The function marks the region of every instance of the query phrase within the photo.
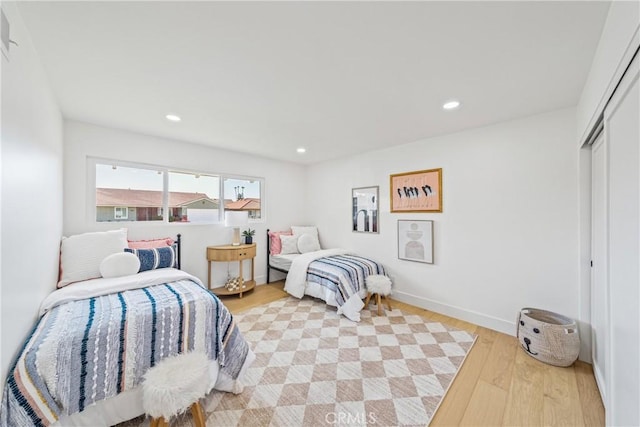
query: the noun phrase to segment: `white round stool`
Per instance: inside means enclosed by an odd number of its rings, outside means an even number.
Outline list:
[[[184,412],[190,408],[196,427],[205,427],[205,418],[200,401],[208,392],[210,388],[209,368],[210,362],[206,354],[198,352],[180,354],[164,359],[146,372],[142,386],[143,396],[143,406],[146,414],[152,417],[150,427],[166,427],[171,417]]]
[[[365,307],[367,307],[370,301],[371,297],[375,295],[375,297],[377,308],[377,314],[381,316],[381,309],[382,305],[381,296],[384,296],[389,311],[393,310],[391,309],[390,301],[387,296],[391,294],[391,289],[392,283],[388,276],[382,275],[370,275],[366,277],[366,286],[368,293],[365,302]]]

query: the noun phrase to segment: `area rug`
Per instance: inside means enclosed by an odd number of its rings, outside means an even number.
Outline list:
[[[379,425],[425,425],[429,423],[475,340],[475,336],[467,332],[394,309],[381,316],[363,309],[361,322],[355,323],[337,314],[335,309],[317,300],[306,297],[301,300],[290,297],[245,311],[234,318],[257,356],[247,373],[245,390],[240,394],[212,393],[206,401],[207,425],[218,426]]]

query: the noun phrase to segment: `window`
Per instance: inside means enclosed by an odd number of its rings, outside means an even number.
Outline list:
[[[96,164],[95,186],[96,196],[96,222],[123,221],[163,221],[163,216],[157,214],[158,208],[163,206],[163,176],[161,171],[157,170],[124,166],[116,164]]]
[[[224,178],[224,207],[225,211],[248,211],[248,217],[251,219],[258,219],[262,218],[261,211],[261,180],[257,179],[246,179]]]
[[[169,190],[168,194],[169,222],[177,222],[210,223],[219,221],[220,214],[219,185],[220,180],[218,176],[170,171],[168,174],[168,186]]]
[[[114,217],[116,220],[121,219],[128,219],[128,208],[126,207],[114,207]]]
[[[140,165],[108,160],[90,159],[90,165],[95,168],[95,217],[97,222],[127,221],[132,222],[144,222],[215,223],[224,221],[224,210],[248,211],[250,220],[254,221],[263,219],[261,207],[263,179],[240,177],[223,177],[215,174],[173,170],[165,167],[149,165]]]

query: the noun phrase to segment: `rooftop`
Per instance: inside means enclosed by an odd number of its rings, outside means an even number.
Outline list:
[[[103,206],[136,207],[163,207],[163,192],[151,190],[119,189],[108,188],[96,188],[96,206]],[[169,199],[168,201],[169,207],[180,207],[201,200],[208,200],[212,202],[217,202],[217,199],[211,198],[204,193],[174,192],[169,192]]]

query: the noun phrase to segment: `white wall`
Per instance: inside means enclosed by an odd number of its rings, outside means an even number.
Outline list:
[[[583,89],[577,109],[577,134],[581,146],[589,134],[609,99],[636,51],[640,45],[640,1],[612,1],[609,11],[587,80]]]
[[[567,109],[483,128],[426,140],[312,166],[308,174],[308,193],[309,220],[318,225],[323,245],[329,247],[345,247],[380,260],[389,269],[395,284],[394,298],[511,334],[515,334],[515,319],[519,309],[528,306],[543,308],[578,318],[578,196],[577,155],[575,145],[575,109]],[[389,206],[389,174],[443,167],[443,213],[391,214]],[[434,219],[435,249],[435,265],[397,260],[397,219]],[[351,188],[380,185],[380,235],[350,232]]]
[[[206,246],[232,243],[232,231],[221,225],[203,225],[131,223],[97,223],[87,212],[87,176],[87,156],[152,164],[204,172],[235,174],[265,178],[265,197],[263,209],[266,214],[266,222],[249,224],[257,230],[253,241],[257,243],[257,253],[255,269],[258,283],[264,283],[266,278],[266,228],[281,229],[300,222],[306,182],[303,166],[184,142],[165,139],[73,121],[65,121],[64,150],[65,167],[64,182],[64,234],[69,235],[83,232],[127,227],[131,239],[171,236],[181,232],[184,240],[182,266],[184,270],[200,278],[206,285],[207,275]],[[221,285],[227,277],[227,263],[213,263],[213,285]],[[231,263],[231,274],[237,273],[237,263]],[[249,263],[245,262],[245,278],[249,271]]]
[[[10,22],[11,36],[20,46],[11,45],[10,63],[2,56],[2,200],[1,233],[2,255],[1,369],[0,378],[4,379],[9,367],[35,322],[40,302],[55,286],[57,280],[59,243],[62,232],[62,117],[34,48],[23,24],[14,2],[2,2],[2,8]]]

